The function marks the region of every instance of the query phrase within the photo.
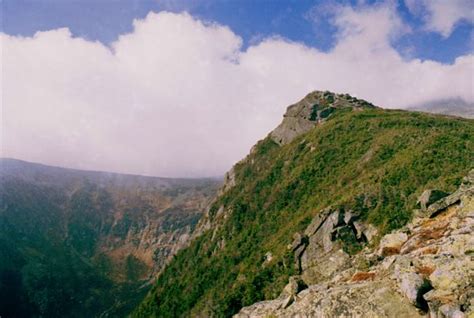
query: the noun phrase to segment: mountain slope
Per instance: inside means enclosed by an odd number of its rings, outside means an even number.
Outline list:
[[[148,282],[178,249],[184,246],[210,199],[214,194],[219,181],[207,179],[170,179],[74,170],[47,166],[10,159],[1,159],[0,184],[1,201],[0,208],[0,316],[5,317],[25,317],[34,316],[57,317],[84,317],[125,315],[148,290]]]
[[[293,240],[293,234],[304,230],[315,216],[328,206],[353,211],[365,225],[371,224],[379,236],[404,225],[409,221],[418,196],[428,187],[453,192],[473,165],[474,153],[474,124],[473,120],[401,111],[383,110],[349,96],[315,91],[298,103],[289,107],[282,125],[254,147],[249,155],[235,166],[227,175],[219,197],[214,201],[205,217],[201,220],[197,231],[200,235],[189,246],[178,253],[158,278],[152,290],[134,313],[134,317],[174,317],[203,316],[228,317],[259,300],[276,298],[288,281],[288,277],[300,273],[300,268],[294,266],[294,255],[287,247]],[[342,233],[337,237],[346,253],[355,254],[368,244],[368,239],[360,240]]]
[[[351,256],[341,251],[339,242],[333,238],[334,233],[347,233],[353,231],[359,236],[360,223],[350,211],[344,211],[343,221],[339,223],[332,222],[342,211],[335,210],[324,220],[316,216],[305,232],[303,247],[304,251],[299,259],[304,268],[301,275],[290,277],[289,282],[277,299],[257,303],[241,310],[235,318],[295,317],[471,317],[474,312],[474,304],[472,300],[474,293],[474,262],[472,255],[474,248],[474,170],[471,170],[457,191],[449,195],[430,190],[425,191],[420,198],[420,209],[415,211],[416,217],[406,226],[383,237],[378,244],[365,247],[360,253]],[[317,281],[311,283],[311,277],[317,277]],[[319,228],[314,231],[315,223],[320,224]],[[320,245],[321,241],[329,244]],[[296,256],[299,249],[294,250]]]

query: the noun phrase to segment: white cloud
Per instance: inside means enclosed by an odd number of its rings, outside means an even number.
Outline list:
[[[425,23],[425,29],[431,31],[439,33],[446,38],[450,36],[456,26],[457,23],[461,21],[465,21],[471,24],[474,24],[474,2],[470,0],[405,0],[406,5],[413,14],[423,16]]]
[[[473,101],[473,55],[459,57],[452,66],[431,61],[405,60],[390,46],[390,40],[395,34],[408,31],[389,5],[379,5],[375,8],[361,7],[340,7],[334,23],[341,30],[334,50],[326,53],[278,38],[266,39],[242,51],[240,37],[224,26],[200,22],[188,14],[150,13],[145,19],[135,21],[133,33],[123,35],[109,48],[100,43],[72,37],[67,28],[38,33],[33,37],[24,38],[2,34],[3,156],[72,167],[166,176],[200,176],[221,174],[246,154],[251,146],[280,122],[286,106],[315,89],[349,93],[387,107],[403,107],[440,98],[460,97]]]

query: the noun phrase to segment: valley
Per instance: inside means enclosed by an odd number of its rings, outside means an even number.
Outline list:
[[[171,179],[65,169],[8,159],[1,159],[0,253],[0,312],[7,317],[26,317],[30,316],[53,317],[99,317],[125,316],[146,293],[153,279],[177,251],[186,245],[198,221],[221,181],[212,179]]]

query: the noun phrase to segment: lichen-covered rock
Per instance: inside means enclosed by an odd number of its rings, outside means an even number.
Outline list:
[[[307,284],[314,284],[318,282],[323,281],[330,279],[340,272],[351,267],[350,258],[348,254],[339,249],[320,256],[320,257],[309,260],[302,258],[302,272],[301,276]]]
[[[289,282],[288,283],[284,288],[280,296],[281,297],[292,295],[297,295],[299,292],[307,287],[306,283],[298,276],[293,276],[289,278]]]
[[[459,258],[457,258],[452,260],[447,258],[441,262],[437,262],[437,268],[429,277],[433,287],[439,290],[454,291],[459,290],[465,287],[474,277],[474,263],[470,256]]]
[[[417,274],[412,272],[413,273],[403,273],[400,277],[400,282],[399,286],[402,293],[412,304],[417,304],[417,299],[419,290],[423,285],[424,281],[421,276]]]
[[[295,233],[293,237],[293,239],[294,239],[292,243],[289,247],[292,251],[294,251],[299,247],[302,245],[308,244],[307,243],[307,237],[304,235],[300,233]]]
[[[438,190],[431,189],[429,190],[425,190],[419,198],[417,202],[417,204],[422,210],[426,210],[427,207],[433,203],[439,200],[448,195],[448,193]]]
[[[302,273],[302,277],[307,284],[312,284],[321,280],[330,279],[339,271],[343,271],[351,267],[350,257],[348,254],[355,248],[359,248],[366,243],[366,238],[364,234],[358,235],[355,225],[358,216],[351,211],[346,211],[341,208],[333,208],[329,207],[321,211],[315,216],[310,224],[305,231],[306,239],[304,248],[298,247],[294,252],[298,270]],[[289,245],[289,249],[293,249],[296,245],[303,246],[299,243],[300,239],[300,234],[295,234],[294,240],[293,244]],[[367,225],[364,223],[359,223],[366,229]],[[347,273],[350,278],[351,273]]]
[[[313,236],[316,232],[331,213],[333,209],[329,208],[326,208],[318,213],[312,220],[310,224],[306,229],[304,234],[308,236]]]
[[[353,225],[356,230],[357,239],[364,239],[368,241],[369,243],[373,241],[378,234],[378,230],[373,225],[366,223],[358,221],[354,221],[356,222],[353,222]]]
[[[261,302],[244,308],[234,317],[243,318],[286,317],[365,317],[422,317],[423,315],[413,306],[404,301],[403,297],[391,289],[388,281],[365,281],[334,287],[329,289],[324,285],[318,285],[312,286],[299,294],[291,304],[286,308],[281,307],[282,301],[278,299],[277,300]]]
[[[464,318],[465,316],[465,314],[461,311],[459,306],[447,304],[446,305],[442,305],[439,309],[439,313],[440,312],[447,318]]]
[[[387,256],[400,253],[401,248],[404,243],[408,240],[408,236],[406,233],[400,232],[396,232],[398,233],[389,234],[384,236],[381,241],[380,244],[378,253],[383,256]]]

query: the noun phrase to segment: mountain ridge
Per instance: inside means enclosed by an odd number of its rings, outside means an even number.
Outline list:
[[[440,114],[454,116],[458,116],[466,118],[474,118],[474,103],[470,102],[458,97],[459,98],[454,98],[439,100],[432,101],[412,106],[407,108],[407,110],[414,111],[420,111]]]
[[[75,173],[83,175],[101,177],[99,176],[108,177],[113,177],[132,178],[153,179],[167,181],[183,181],[187,180],[191,181],[196,180],[219,180],[223,177],[218,176],[202,177],[166,177],[146,175],[127,173],[113,172],[109,171],[95,170],[71,168],[46,164],[8,157],[0,157],[0,173],[2,173],[2,166],[5,166],[4,173],[7,169],[10,173],[13,169],[17,173],[21,170],[29,167],[33,169],[41,167],[44,169],[50,169],[50,171],[63,172],[73,174]]]
[[[133,317],[169,317],[192,316],[227,317],[237,313],[241,308],[262,300],[277,297],[292,275],[298,274],[299,268],[293,266],[295,256],[285,248],[293,241],[292,235],[305,229],[318,212],[329,206],[355,211],[365,226],[374,225],[378,237],[403,226],[411,219],[416,197],[430,187],[452,192],[472,166],[474,126],[472,120],[445,116],[384,109],[376,107],[341,107],[297,134],[291,134],[287,140],[273,138],[272,133],[255,145],[247,156],[239,162],[225,175],[223,187],[199,223],[196,237],[189,246],[178,253],[160,275],[150,293],[133,313]],[[368,231],[361,240],[343,231],[337,240],[345,253],[359,253],[368,243]],[[290,124],[276,137],[285,136],[285,130],[296,131]],[[303,114],[303,119],[308,120],[307,112]]]

